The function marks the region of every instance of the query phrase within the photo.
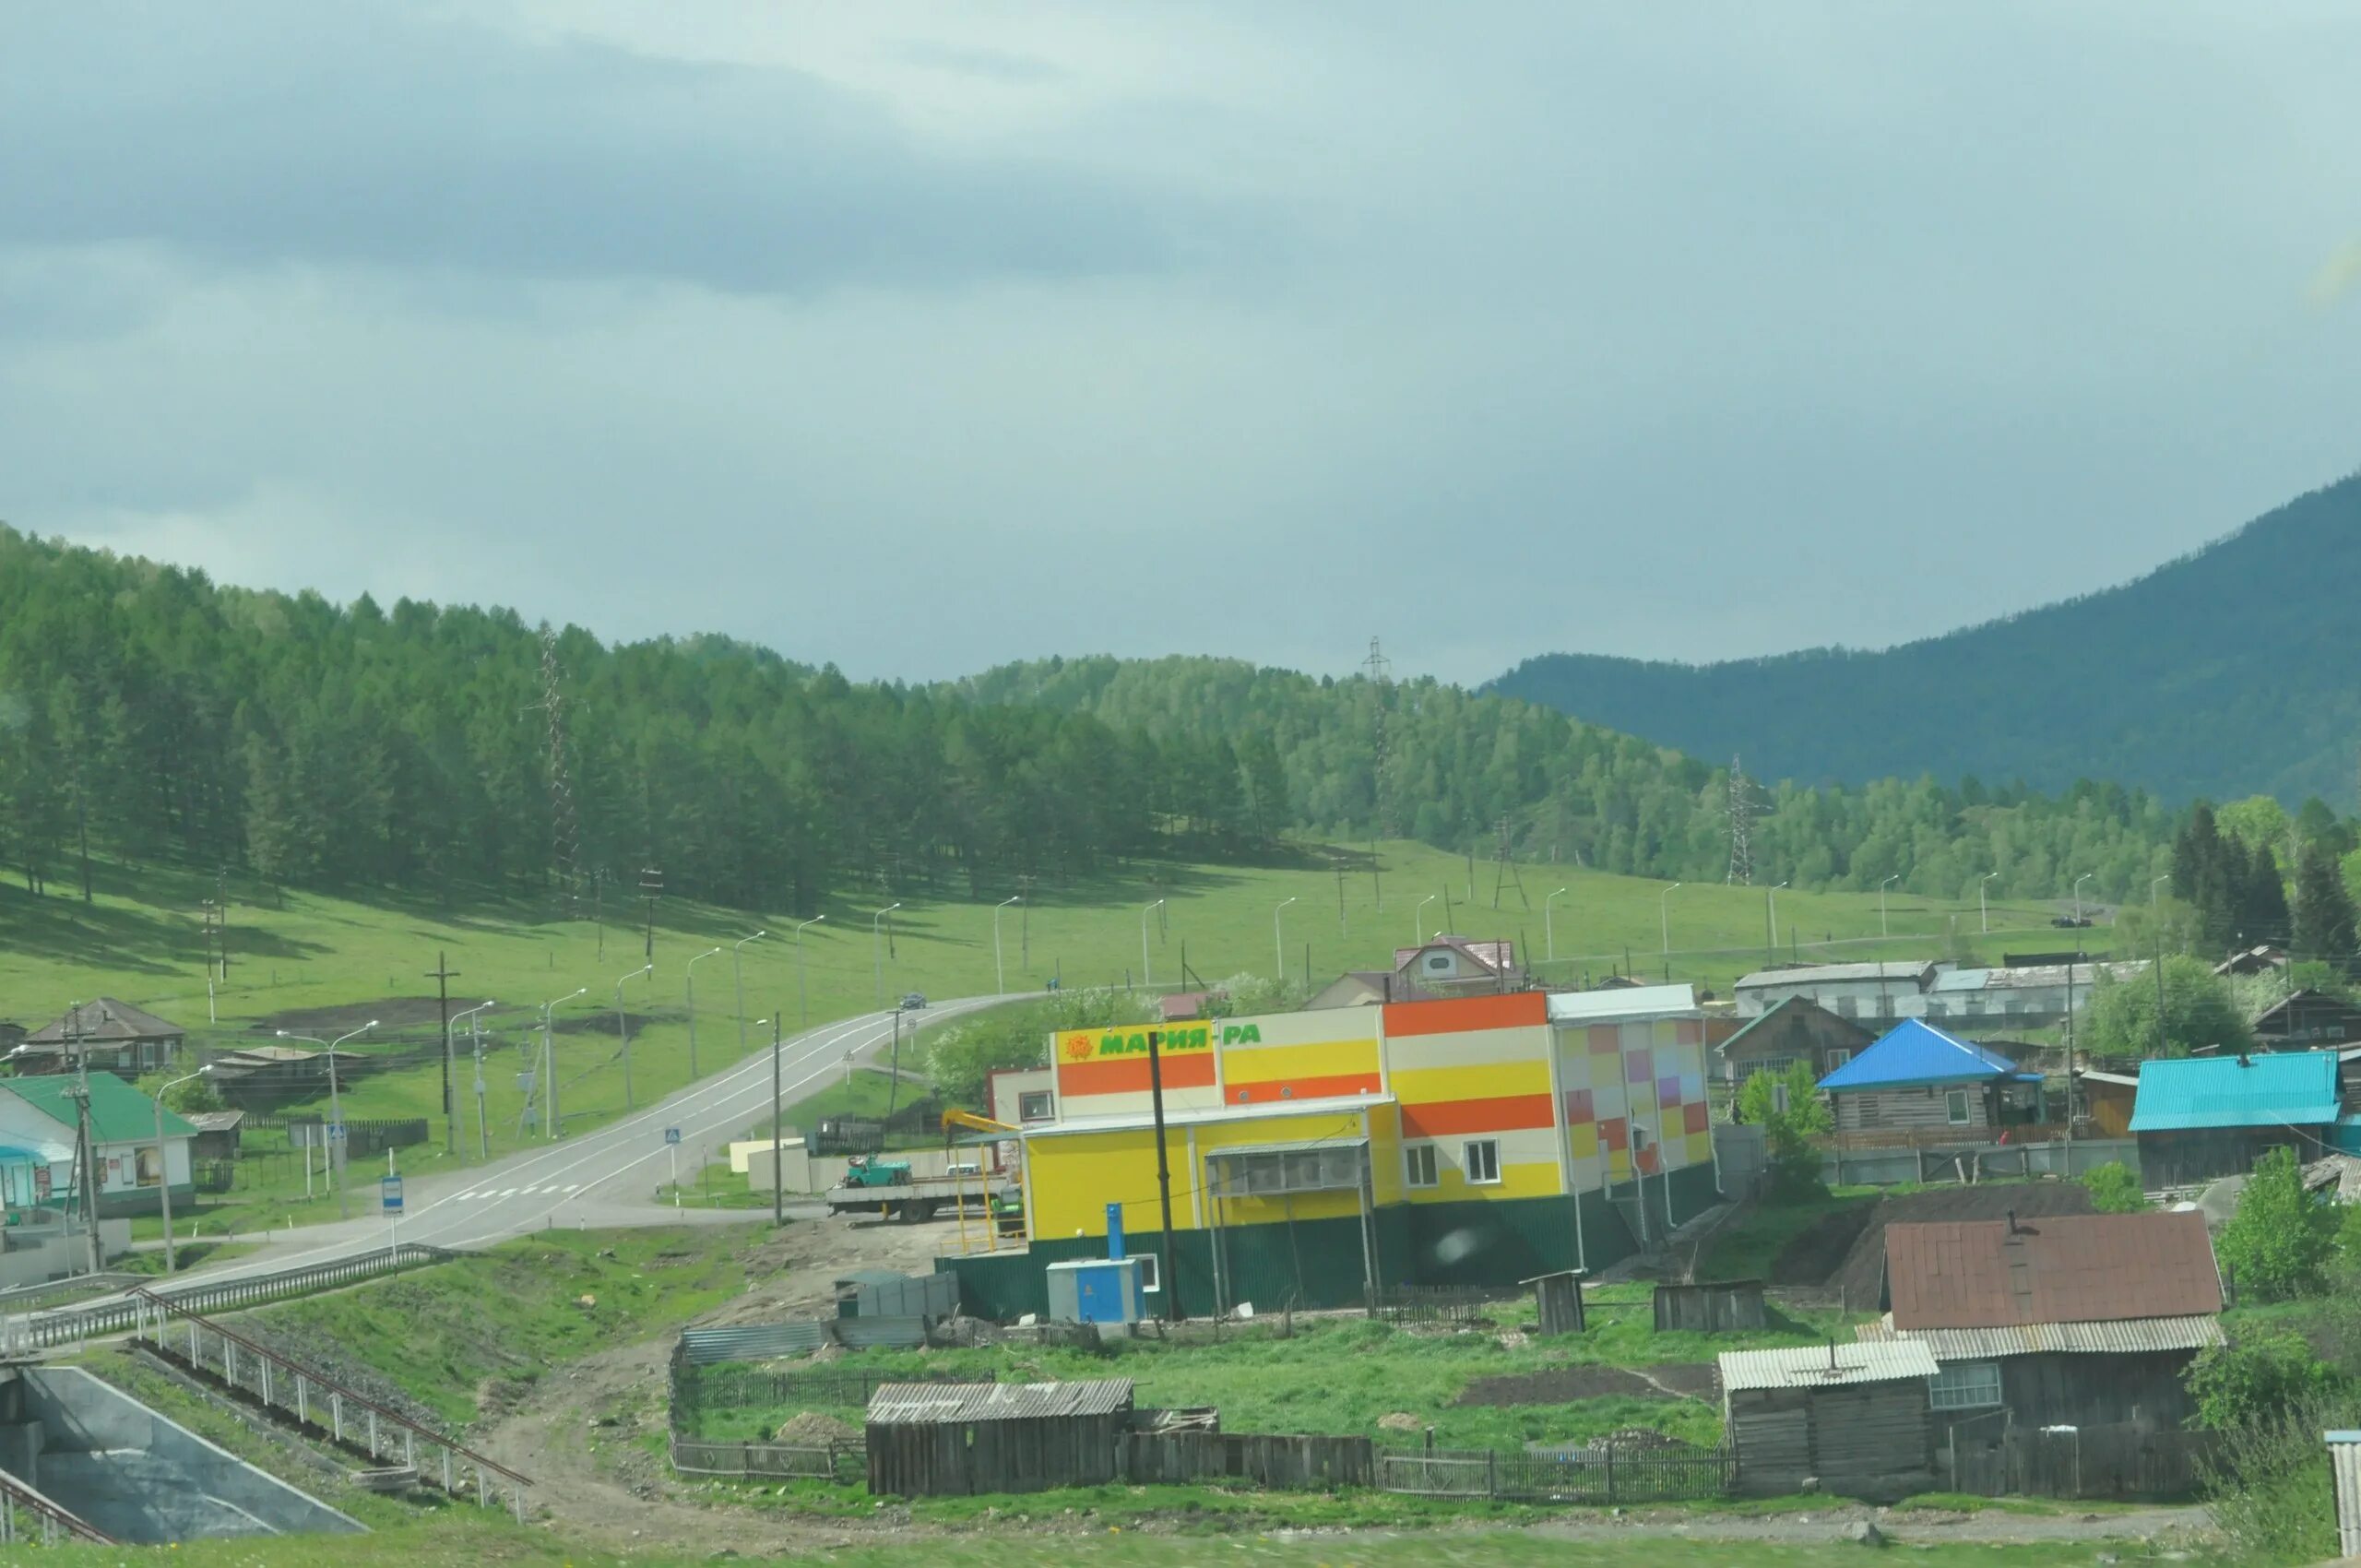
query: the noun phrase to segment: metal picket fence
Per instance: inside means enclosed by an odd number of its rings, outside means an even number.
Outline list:
[[[196,1313],[250,1307],[386,1274],[447,1261],[460,1255],[442,1247],[400,1241],[385,1250],[268,1273],[152,1288],[152,1295],[175,1308]],[[151,1310],[132,1296],[83,1307],[65,1308],[7,1319],[2,1348],[19,1351],[71,1344],[135,1329]]]
[[[1381,1451],[1377,1456],[1377,1486],[1382,1491],[1418,1496],[1601,1505],[1711,1499],[1726,1492],[1735,1468],[1726,1447],[1704,1449],[1687,1444],[1646,1445],[1604,1445],[1550,1452],[1455,1450]]]

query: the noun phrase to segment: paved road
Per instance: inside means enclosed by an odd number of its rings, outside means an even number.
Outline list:
[[[770,1054],[764,1051],[611,1124],[481,1167],[405,1178],[405,1217],[398,1224],[399,1241],[451,1247],[481,1246],[555,1225],[601,1227],[687,1223],[746,1223],[763,1218],[759,1210],[677,1209],[655,1202],[655,1188],[670,1179],[670,1158],[662,1136],[667,1126],[682,1128],[681,1173],[685,1182],[706,1160],[726,1158],[726,1146],[768,1114],[772,1075]],[[213,1267],[190,1270],[184,1277],[224,1278],[285,1268],[386,1247],[387,1224],[374,1214],[378,1201],[374,1174],[358,1166],[351,1171],[353,1207],[372,1211],[369,1218],[274,1233],[265,1250]],[[786,1040],[779,1054],[783,1099],[790,1105],[821,1090],[843,1071],[848,1051],[863,1062],[876,1057],[893,1039],[895,1013],[879,1011],[839,1021]],[[945,1002],[917,1016],[927,1029],[1008,998],[986,996]]]

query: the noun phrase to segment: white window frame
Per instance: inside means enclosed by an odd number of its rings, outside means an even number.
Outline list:
[[[1854,1058],[1854,1051],[1848,1048],[1830,1048],[1826,1053],[1827,1069],[1830,1074],[1848,1063]]]
[[[1406,1186],[1415,1190],[1431,1189],[1439,1185],[1439,1158],[1436,1146],[1430,1143],[1406,1146],[1404,1151]]]
[[[1499,1140],[1495,1138],[1467,1140],[1463,1146],[1463,1171],[1469,1185],[1485,1186],[1501,1184],[1502,1179]]]
[[[1945,1090],[1945,1106],[1948,1125],[1960,1126],[1972,1124],[1972,1106],[1969,1098],[1971,1091],[1964,1089]]]
[[[2003,1404],[2000,1367],[1996,1360],[1948,1362],[1940,1366],[1937,1375],[1928,1380],[1930,1405],[1934,1410],[1968,1410],[1998,1408]]]
[[[1020,1091],[1019,1098],[1019,1123],[1028,1123],[1051,1122],[1055,1116],[1053,1090]],[[1038,1102],[1039,1108],[1038,1112],[1032,1108]]]
[[[1140,1273],[1144,1293],[1159,1293],[1161,1289],[1159,1254],[1153,1253],[1141,1253],[1131,1254],[1139,1260]]]

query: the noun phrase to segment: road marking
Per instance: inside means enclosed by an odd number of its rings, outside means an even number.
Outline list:
[[[510,1188],[500,1192],[497,1195],[503,1199],[516,1194],[518,1189]]]

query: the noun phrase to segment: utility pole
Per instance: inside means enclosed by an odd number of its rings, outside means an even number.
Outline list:
[[[1179,1323],[1182,1315],[1173,1242],[1173,1225],[1169,1154],[1167,1144],[1160,1059],[1160,1029],[1151,1028],[1147,1032],[1153,1125],[1155,1135],[1163,1253],[1158,1265],[1164,1277],[1166,1303],[1169,1319]]]
[[[458,1138],[458,1123],[453,1079],[454,1062],[451,1020],[448,1004],[448,980],[459,977],[459,972],[448,970],[446,954],[438,950],[437,969],[425,976],[438,980],[439,1031],[442,1044],[442,1086],[443,1110],[446,1122],[446,1152],[456,1157]]]
[[[642,869],[640,875],[640,887],[646,901],[646,932],[644,955],[652,967],[653,948],[653,922],[658,901],[662,894],[663,875],[659,868],[647,867]]]
[[[628,1016],[623,1001],[623,986],[631,980],[644,975],[653,977],[654,968],[652,962],[618,979],[615,994],[623,1083],[626,1098],[626,1111],[635,1107],[631,1065],[630,1048],[631,1039],[628,1025]]]
[[[773,1123],[774,1229],[783,1227],[783,1095],[779,1016],[776,1012],[770,1021],[772,1028]]]

